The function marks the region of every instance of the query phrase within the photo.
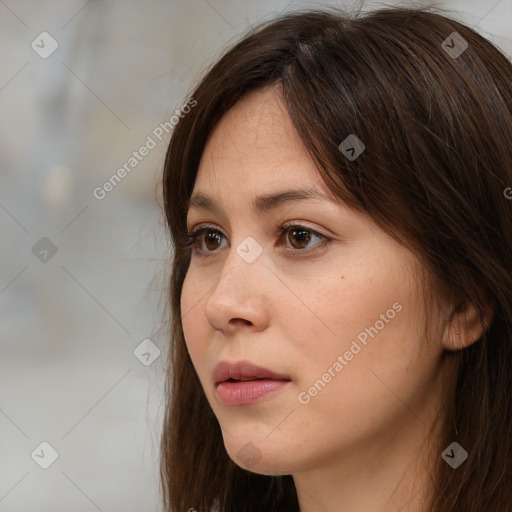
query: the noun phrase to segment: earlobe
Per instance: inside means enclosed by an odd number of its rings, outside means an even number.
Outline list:
[[[446,323],[442,338],[443,346],[448,350],[460,350],[471,345],[480,339],[489,328],[494,315],[494,301],[490,301],[485,305],[483,323],[480,317],[478,308],[472,303],[468,301],[463,301],[454,308],[450,318]]]

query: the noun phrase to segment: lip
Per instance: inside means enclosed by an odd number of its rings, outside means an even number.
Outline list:
[[[292,380],[287,376],[256,365],[247,361],[241,361],[233,363],[223,361],[215,367],[213,374],[213,378],[217,393],[224,402],[228,405],[249,405],[263,398],[280,390]],[[241,378],[252,378],[255,380],[240,381]]]
[[[290,380],[290,378],[286,375],[271,371],[271,370],[261,367],[247,361],[242,361],[231,363],[227,361],[221,361],[215,368],[213,374],[214,383],[216,385],[229,379],[234,379],[238,380],[242,378],[266,379],[279,380]]]

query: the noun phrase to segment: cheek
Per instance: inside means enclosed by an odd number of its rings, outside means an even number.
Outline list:
[[[385,386],[379,382],[376,374],[388,382],[400,382],[400,375],[407,375],[412,371],[422,371],[419,353],[423,340],[420,335],[421,321],[414,298],[407,286],[400,286],[400,282],[392,284],[388,281],[380,283],[375,279],[352,281],[346,280],[324,282],[309,295],[308,305],[295,313],[296,323],[292,322],[289,315],[287,323],[291,332],[301,333],[298,361],[303,370],[299,374],[301,390],[306,391],[319,380],[329,381],[319,394],[326,398],[331,393],[337,394],[342,390],[349,391],[352,396],[372,395],[374,391],[382,392]]]
[[[201,365],[200,356],[206,353],[203,347],[207,344],[206,327],[206,323],[202,311],[202,299],[204,293],[194,280],[193,275],[187,274],[184,281],[180,301],[182,327],[188,351],[197,371]]]

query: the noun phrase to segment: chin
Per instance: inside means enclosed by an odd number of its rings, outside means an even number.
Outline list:
[[[281,445],[281,448],[285,448],[285,453],[281,453],[279,449],[268,440],[264,440],[260,442],[256,440],[239,441],[231,439],[225,440],[225,447],[229,456],[234,463],[241,468],[254,473],[271,476],[289,475],[294,464],[288,458],[291,452]]]

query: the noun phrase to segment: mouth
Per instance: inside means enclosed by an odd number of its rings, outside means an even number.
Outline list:
[[[271,394],[273,394],[285,387],[292,380],[287,376],[255,365],[246,361],[235,363],[221,362],[215,369],[213,376],[217,393],[225,404],[233,406],[249,405]]]
[[[223,361],[217,365],[213,373],[213,378],[215,386],[217,386],[221,383],[226,382],[245,382],[266,380],[283,381],[290,381],[291,379],[286,375],[269,370],[269,369],[258,366],[246,361],[242,361],[234,363]]]

